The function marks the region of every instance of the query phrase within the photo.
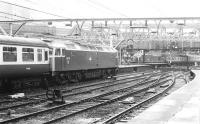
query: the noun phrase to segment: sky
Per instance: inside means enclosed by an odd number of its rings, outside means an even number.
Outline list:
[[[122,17],[128,18],[151,17],[200,17],[200,1],[198,0],[5,0],[8,2],[15,3],[24,6],[47,12],[62,16],[63,17],[58,17],[45,14],[28,10],[31,14],[30,13],[31,18],[35,19],[54,18],[124,18]],[[0,3],[1,4],[3,5],[5,3]]]

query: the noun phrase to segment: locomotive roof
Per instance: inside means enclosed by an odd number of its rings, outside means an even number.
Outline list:
[[[39,39],[29,38],[20,37],[16,37],[8,36],[0,35],[0,44],[11,45],[17,45],[28,46],[43,47],[48,47],[48,45],[46,43]]]
[[[49,41],[49,46],[53,48],[64,48],[70,50],[77,50],[90,51],[94,51],[109,52],[117,52],[117,50],[113,48],[111,48],[107,46],[101,46],[87,45],[74,42],[73,42],[70,40],[54,40],[50,42]]]

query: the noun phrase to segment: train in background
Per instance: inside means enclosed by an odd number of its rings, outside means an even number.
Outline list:
[[[16,89],[20,89],[25,88],[45,85],[44,83],[64,84],[68,82],[77,81],[96,78],[112,76],[116,75],[117,67],[118,67],[117,50],[106,46],[99,46],[85,45],[69,40],[42,40],[30,38],[26,38],[6,36],[0,36],[0,90]]]
[[[183,51],[179,49],[169,50],[171,49],[163,50],[144,50],[146,49],[140,50],[141,49],[137,50],[128,48],[123,48],[121,52],[122,63],[125,64],[142,63],[167,63],[170,65],[192,65],[200,65],[200,49],[187,49]],[[141,55],[140,53],[139,55],[137,54],[142,52],[140,51],[143,51]]]
[[[169,39],[164,40],[156,39],[158,40],[153,39],[155,40],[149,40],[148,42],[144,40],[138,41],[139,42],[134,42],[130,45],[127,46],[128,49],[136,49],[134,50],[138,49],[153,50],[161,50],[172,49],[172,50],[185,48],[188,49],[193,48],[191,49],[196,49],[200,48],[200,42],[198,41],[191,41],[183,40],[185,41],[180,40],[182,41],[177,40],[173,41],[167,40]]]

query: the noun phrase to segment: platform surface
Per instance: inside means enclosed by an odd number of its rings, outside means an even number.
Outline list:
[[[145,110],[133,119],[129,120],[126,124],[200,124],[200,70],[193,70],[193,71],[196,75],[195,79],[190,82],[159,101],[155,104],[153,105],[149,108]],[[121,123],[116,123],[119,124]]]
[[[146,62],[145,63],[145,64],[150,65],[168,65],[170,63],[157,63],[159,62],[155,63],[157,62],[151,62],[153,63],[149,62],[150,63]]]
[[[119,68],[123,68],[134,67],[146,67],[150,65],[140,64],[134,64],[132,65],[118,65]]]

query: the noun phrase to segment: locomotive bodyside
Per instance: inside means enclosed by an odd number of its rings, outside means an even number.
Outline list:
[[[78,44],[68,41],[55,41],[50,44],[53,50],[53,55],[51,56],[52,62],[52,74],[58,78],[56,79],[69,80],[73,79],[78,80],[100,77],[106,75],[115,75],[115,70],[117,67],[117,51],[108,47],[104,48],[105,47],[97,47],[89,45],[84,45]]]

